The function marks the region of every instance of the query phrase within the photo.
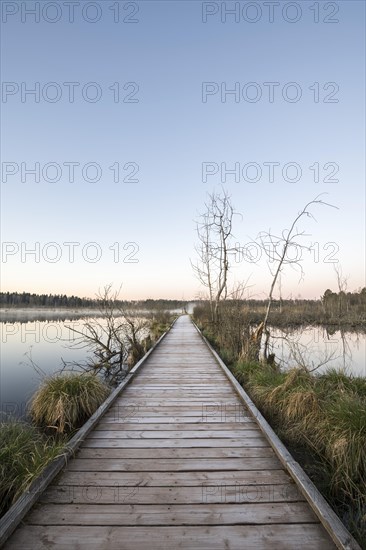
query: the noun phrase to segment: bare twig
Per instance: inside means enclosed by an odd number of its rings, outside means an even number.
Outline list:
[[[310,209],[316,205],[329,206],[335,208],[335,206],[323,201],[320,197],[324,194],[320,194],[312,200],[307,203],[294,219],[289,229],[283,230],[281,236],[274,236],[270,229],[268,232],[260,232],[259,237],[260,245],[267,255],[270,262],[274,262],[276,266],[274,270],[270,270],[273,277],[268,296],[268,301],[265,316],[263,322],[262,331],[265,335],[264,356],[267,360],[270,334],[268,327],[268,320],[271,309],[274,291],[277,280],[284,266],[288,265],[300,269],[300,279],[303,279],[304,274],[300,258],[290,259],[288,255],[289,248],[294,245],[296,248],[305,249],[309,248],[299,243],[299,238],[306,236],[305,231],[300,231],[297,227],[298,222],[304,217],[308,217],[314,220],[316,220]],[[267,245],[268,239],[271,246],[269,251]],[[282,250],[277,249],[281,246]],[[261,337],[262,333],[257,336]]]

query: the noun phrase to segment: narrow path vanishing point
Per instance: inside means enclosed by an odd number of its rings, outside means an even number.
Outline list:
[[[76,455],[46,490],[4,546],[6,550],[37,549],[176,549],[298,549],[325,550],[337,547],[279,460],[266,437],[247,409],[226,375],[188,317],[182,315],[82,444]]]

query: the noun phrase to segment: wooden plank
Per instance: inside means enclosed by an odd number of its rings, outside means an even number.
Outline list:
[[[136,381],[135,387],[139,387],[143,386],[147,389],[167,389],[171,388],[194,389],[200,389],[204,390],[207,388],[217,388],[217,381],[222,381],[223,386],[232,391],[230,383],[223,374],[219,377],[213,375],[213,374],[207,377],[207,381],[203,382],[202,377],[198,376],[188,375],[184,377],[178,377],[172,373],[169,377],[166,373],[159,378],[147,378],[147,376],[140,376]]]
[[[232,395],[232,389],[227,381],[225,383],[219,380],[207,382],[206,387],[197,385],[193,383],[189,384],[182,380],[178,381],[174,384],[169,380],[169,384],[167,383],[163,385],[155,385],[144,383],[140,383],[139,385],[135,385],[127,392],[130,393],[133,391],[138,394],[142,392],[147,393],[157,392],[161,393],[162,392],[166,393],[171,392],[177,393],[181,395],[189,394],[192,392],[196,393],[198,392],[206,394],[213,393],[222,393]]]
[[[107,415],[103,416],[103,421],[95,427],[96,431],[100,426],[107,427],[115,425],[121,430],[124,425],[133,425],[137,427],[140,425],[146,426],[159,425],[160,429],[164,431],[167,426],[176,426],[172,429],[185,429],[185,426],[194,425],[196,429],[206,429],[205,426],[213,426],[217,428],[223,425],[233,429],[236,425],[240,426],[244,425],[251,426],[253,423],[253,418],[251,417],[238,418],[236,421],[234,416],[230,421],[221,420],[214,417],[202,418],[202,415],[198,416],[150,416],[145,412],[144,416],[140,415],[135,418],[128,418],[122,417],[120,420],[117,415]]]
[[[155,383],[141,379],[138,384],[134,385],[134,389],[137,391],[142,391],[170,390],[181,391],[183,394],[186,391],[199,391],[197,390],[205,391],[205,389],[218,391],[222,389],[225,391],[231,391],[232,396],[232,390],[228,381],[210,376],[206,381],[201,378],[196,378],[191,375],[185,378],[175,379],[165,374],[160,376],[166,379],[164,383]],[[196,387],[203,382],[204,387]]]
[[[209,424],[205,422],[188,423],[185,421],[181,423],[147,423],[145,419],[139,423],[120,423],[113,421],[106,422],[104,418],[94,429],[94,433],[101,431],[149,431],[153,430],[160,431],[183,431],[206,432],[209,434],[219,431],[235,431],[240,433],[242,432],[245,437],[247,430],[254,430],[259,431],[257,424],[253,421],[248,421],[244,423],[211,423]]]
[[[300,524],[289,525],[279,524],[275,525],[216,526],[183,526],[177,527],[171,526],[128,527],[106,526],[29,526],[25,529],[17,532],[7,546],[5,550],[27,550],[56,548],[60,550],[69,550],[73,548],[93,550],[148,550],[172,549],[177,547],[177,542],[181,548],[192,550],[199,550],[210,548],[210,550],[222,550],[226,548],[233,550],[268,550],[278,549],[285,550],[294,550],[294,547],[302,546],[312,550],[334,550],[335,547],[318,524]]]
[[[133,505],[115,504],[111,505],[83,504],[51,504],[40,506],[36,506],[27,518],[26,523],[30,525],[123,525],[127,526],[168,525],[240,525],[271,524],[284,523],[289,524],[300,523],[320,523],[306,502],[282,502],[280,503],[263,503],[176,505]]]
[[[147,459],[151,458],[160,459],[198,459],[203,458],[206,460],[224,458],[231,462],[232,459],[241,458],[272,457],[276,456],[273,450],[269,445],[258,447],[253,446],[249,447],[186,448],[159,448],[149,449],[139,448],[135,449],[115,448],[88,448],[84,446],[77,452],[76,458],[80,458],[97,459],[101,458],[106,459]],[[68,465],[70,469],[72,462],[70,461]]]
[[[135,393],[139,395],[143,390],[146,393],[151,393],[156,392],[164,394],[166,393],[173,392],[182,395],[193,393],[203,393],[204,395],[212,393],[222,393],[225,395],[233,396],[233,392],[228,381],[227,381],[218,387],[218,384],[209,384],[203,385],[193,384],[189,385],[184,383],[176,384],[155,385],[147,384],[141,384],[138,386],[132,386],[126,389],[123,395],[127,395],[131,393]]]
[[[202,386],[194,383],[189,384],[184,380],[180,380],[173,384],[169,378],[169,383],[157,385],[150,384],[141,382],[141,383],[130,388],[129,393],[133,391],[137,393],[146,392],[175,392],[182,395],[192,392],[196,393],[199,392],[206,394],[211,392],[228,394],[232,396],[232,389],[227,381],[225,382],[220,380],[216,381],[211,381]]]
[[[191,398],[203,400],[201,398],[208,400],[208,399],[217,400],[217,399],[224,400],[230,398],[232,399],[232,391],[218,390],[211,390],[204,391],[200,390],[195,391],[193,390],[182,392],[178,390],[173,390],[145,391],[139,390],[137,391],[133,390],[124,392],[124,398],[133,400],[136,398],[145,399],[159,399],[163,400],[168,399],[172,400],[179,399],[184,399],[187,403]]]
[[[212,447],[216,447],[220,448],[225,447],[268,447],[268,442],[263,436],[259,436],[254,438],[250,437],[237,439],[221,439],[201,438],[187,439],[150,439],[118,439],[114,438],[108,439],[102,439],[88,438],[83,442],[83,447],[110,448],[108,447],[123,448],[148,448],[152,449],[157,448],[192,448],[199,447],[203,448]]]
[[[148,413],[154,416],[154,413],[160,416],[169,415],[177,413],[181,416],[197,416],[197,414],[205,417],[214,417],[226,419],[230,421],[230,418],[245,417],[252,419],[252,414],[239,403],[231,403],[223,401],[212,401],[208,403],[202,402],[195,404],[191,403],[189,410],[185,404],[174,403],[172,404],[163,403],[158,406],[154,405],[144,405],[135,401],[125,402],[120,402],[113,406],[105,416],[111,416],[118,413],[122,416],[130,416],[139,413]]]
[[[211,382],[203,384],[182,382],[183,381],[179,380],[174,385],[169,377],[165,384],[160,383],[158,384],[154,384],[143,382],[137,383],[133,385],[130,389],[135,388],[139,389],[135,391],[141,391],[141,387],[146,391],[152,390],[156,391],[165,390],[178,390],[182,393],[185,393],[185,390],[190,391],[194,390],[196,391],[200,390],[205,392],[214,390],[217,391],[217,382]],[[225,384],[230,394],[232,395],[232,388],[227,380],[226,380]]]
[[[232,399],[232,390],[220,389],[216,387],[211,390],[207,389],[206,391],[199,389],[193,389],[182,391],[179,388],[175,389],[161,389],[157,390],[147,389],[136,389],[126,390],[124,393],[124,399],[130,399],[140,398],[149,399],[163,399],[167,398],[170,399],[181,398],[187,400],[191,398],[218,399],[224,400],[227,399]]]
[[[125,407],[127,406],[141,407],[155,407],[170,406],[174,407],[179,406],[188,409],[195,406],[202,409],[202,407],[207,408],[215,406],[219,403],[228,408],[238,406],[237,403],[233,403],[232,401],[225,401],[219,398],[213,398],[206,397],[203,399],[198,397],[182,398],[177,397],[172,399],[167,398],[165,399],[157,398],[145,399],[147,398],[142,396],[123,400],[121,399],[118,404]]]
[[[176,353],[178,358],[177,362],[169,367],[165,366],[161,367],[154,365],[148,363],[145,372],[139,374],[137,381],[139,383],[144,383],[145,381],[149,381],[148,383],[155,385],[163,385],[167,383],[170,384],[170,379],[174,379],[189,384],[196,381],[201,384],[211,380],[211,374],[217,379],[223,380],[226,384],[228,381],[224,374],[211,363],[209,367],[205,368],[201,365],[197,365],[197,367],[191,368],[182,364],[181,360],[182,356],[177,349]],[[200,375],[202,371],[202,377]]]
[[[305,500],[293,482],[274,484],[218,484],[211,484],[207,482],[197,486],[158,486],[122,485],[116,484],[111,486],[91,485],[84,486],[62,485],[50,485],[40,497],[40,503],[55,503],[64,504],[68,503],[81,504],[115,504],[119,503],[130,504],[180,504],[265,502],[296,502]]]
[[[232,394],[230,393],[225,394],[216,392],[208,393],[210,392],[204,393],[200,392],[194,393],[192,392],[183,394],[179,393],[150,393],[141,391],[137,393],[130,393],[125,395],[125,398],[136,403],[140,403],[145,402],[150,405],[155,402],[159,405],[163,404],[167,405],[170,404],[185,403],[188,407],[190,403],[203,404],[207,403],[224,402],[229,399],[232,399]]]
[[[126,403],[119,403],[110,410],[106,416],[112,416],[119,412],[121,416],[130,416],[137,413],[144,413],[161,416],[178,414],[181,416],[195,416],[199,415],[207,417],[218,417],[225,418],[229,421],[234,416],[246,417],[252,419],[252,415],[238,404],[228,403],[224,401],[212,401],[208,403],[203,402],[195,403],[190,403],[190,408],[184,403],[162,403],[158,405],[145,405],[134,401]]]
[[[194,430],[191,426],[189,430],[182,430],[176,431],[168,429],[166,430],[114,430],[110,428],[106,430],[101,429],[92,431],[89,435],[89,439],[97,438],[100,439],[108,439],[112,438],[119,439],[160,439],[164,438],[173,439],[186,439],[205,438],[212,440],[216,438],[228,438],[232,439],[237,438],[246,437],[248,431],[250,438],[263,438],[263,435],[257,426],[255,429],[247,428],[222,430],[216,430],[208,428],[203,430]]]
[[[65,485],[84,486],[148,486],[163,487],[192,486],[202,486],[203,484],[218,485],[227,484],[250,485],[275,484],[287,483],[288,477],[287,473],[282,469],[270,469],[260,470],[237,470],[233,471],[221,470],[210,471],[204,470],[192,472],[171,471],[167,472],[155,471],[100,471],[96,472],[74,471],[66,470],[63,475],[54,481],[55,485],[61,486]]]
[[[278,459],[274,457],[236,458],[211,458],[203,457],[198,459],[192,458],[177,459],[171,458],[132,458],[128,459],[119,457],[118,459],[110,457],[111,452],[105,452],[106,458],[76,458],[69,462],[67,472],[74,471],[104,472],[111,471],[133,471],[137,472],[150,471],[159,471],[163,472],[172,471],[194,471],[194,472],[214,470],[256,470],[265,469],[269,470],[282,468]]]

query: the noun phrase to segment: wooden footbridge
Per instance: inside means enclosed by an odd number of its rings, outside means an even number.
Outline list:
[[[269,549],[274,550],[306,548],[324,550],[338,548],[359,549],[357,544],[271,429],[245,393],[197,330],[188,316],[182,316],[154,348],[131,372],[128,377],[71,442],[71,448],[79,448],[66,463],[64,458],[58,459],[7,514],[2,522],[1,535],[6,550],[37,549],[134,549]]]

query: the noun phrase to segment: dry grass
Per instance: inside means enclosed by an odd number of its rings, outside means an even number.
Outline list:
[[[30,414],[33,421],[36,425],[52,429],[59,433],[69,432],[81,426],[96,410],[104,401],[110,392],[109,387],[104,384],[96,375],[88,373],[79,374],[73,373],[72,374],[53,376],[45,380],[33,397],[30,406]]]
[[[35,427],[24,422],[12,421],[0,423],[0,515],[2,515],[29,486],[33,480],[37,477],[50,461],[62,454],[65,442],[64,440],[60,439],[56,442],[53,438],[47,437],[40,433]]]

